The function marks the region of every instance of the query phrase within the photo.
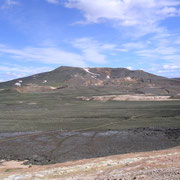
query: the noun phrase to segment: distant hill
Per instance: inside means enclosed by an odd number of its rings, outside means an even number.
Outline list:
[[[180,93],[180,81],[177,81],[177,79],[170,79],[152,74],[145,72],[141,70],[129,70],[125,68],[83,68],[62,66],[52,71],[38,74],[2,83],[0,83],[0,89],[14,89],[20,92],[33,92],[35,91],[40,92],[44,92],[53,90],[57,90],[62,91],[62,89],[72,90],[76,90],[83,89],[86,93],[86,90],[91,90],[95,92],[104,93],[110,93],[115,92],[126,93],[155,94],[164,95],[166,94],[175,95]]]

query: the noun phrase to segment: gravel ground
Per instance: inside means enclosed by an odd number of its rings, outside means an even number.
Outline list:
[[[18,162],[6,162],[0,166],[0,172],[2,180],[38,180],[42,179],[61,180],[136,180],[180,180],[180,147],[176,147],[171,149],[141,153],[135,153],[120,155],[116,155],[107,157],[90,159],[75,161],[68,162],[59,164],[42,166],[37,166],[37,165],[30,167],[18,164]]]

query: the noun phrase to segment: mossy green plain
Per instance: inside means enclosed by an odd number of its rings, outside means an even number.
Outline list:
[[[64,92],[33,94],[24,94],[4,92],[0,92],[0,132],[39,131],[68,130],[75,130],[84,129],[101,131],[102,130],[115,130],[147,127],[180,128],[180,101],[152,102],[136,102],[114,101],[100,102],[102,101],[83,101],[75,98],[81,94],[80,92],[74,93],[70,91],[66,93]],[[88,94],[89,96],[95,94]]]

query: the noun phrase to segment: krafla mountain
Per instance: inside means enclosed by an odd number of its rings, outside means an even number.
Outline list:
[[[59,91],[63,92],[68,91],[80,91],[86,94],[86,92],[94,92],[94,94],[130,94],[145,94],[162,95],[179,96],[180,92],[180,81],[176,79],[170,79],[145,72],[141,70],[129,70],[125,68],[83,68],[62,66],[52,71],[38,74],[2,83],[0,83],[0,87],[1,91],[6,91],[8,90],[13,91],[17,91],[21,93],[30,93],[39,92],[37,93]]]

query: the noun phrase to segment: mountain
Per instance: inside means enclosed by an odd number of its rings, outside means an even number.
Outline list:
[[[56,90],[57,91],[72,90],[76,91],[81,90],[87,91],[91,90],[95,92],[107,94],[106,93],[112,94],[113,93],[122,93],[127,94],[127,93],[165,95],[176,95],[180,93],[180,81],[174,79],[170,79],[152,74],[145,72],[141,70],[129,70],[125,68],[83,68],[62,66],[52,71],[38,74],[2,83],[0,83],[0,90],[8,89],[15,90],[19,92],[47,92]]]

